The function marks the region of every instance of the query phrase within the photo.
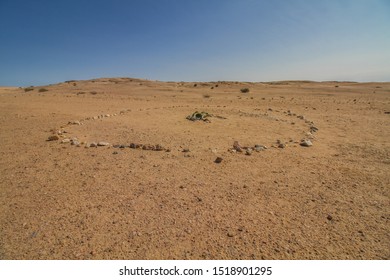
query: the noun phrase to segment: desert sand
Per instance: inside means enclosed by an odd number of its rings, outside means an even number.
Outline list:
[[[0,88],[0,259],[390,259],[390,83],[317,82],[295,81],[260,83],[230,82],[162,82],[128,78],[105,78],[82,81],[69,81],[59,84],[26,88]],[[190,120],[185,118],[196,111],[209,113],[206,120]],[[301,146],[301,140],[310,140],[312,147]],[[249,92],[240,92],[247,87]]]

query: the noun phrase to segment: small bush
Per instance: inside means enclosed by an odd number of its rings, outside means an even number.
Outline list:
[[[91,91],[90,94],[95,95],[98,93],[95,91]]]
[[[192,85],[195,87],[197,87],[197,84]]]
[[[205,98],[209,98],[212,97],[208,94],[204,94],[203,97]]]
[[[32,91],[35,89],[31,87],[27,87],[29,88],[25,88],[24,91],[27,92]]]
[[[37,91],[41,92],[45,92],[49,90],[45,88],[41,88]]]
[[[248,93],[250,91],[249,88],[243,88],[239,90],[243,93]]]

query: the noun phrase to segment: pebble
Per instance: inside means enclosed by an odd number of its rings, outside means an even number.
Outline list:
[[[157,151],[162,151],[165,149],[160,145],[158,144],[156,145],[154,150]]]
[[[186,152],[184,153],[189,152],[191,151],[187,148],[183,149],[182,152]]]
[[[331,215],[327,215],[327,220],[331,221],[333,218]]]
[[[97,146],[107,146],[110,144],[107,142],[101,141],[97,143]]]
[[[72,140],[74,141],[71,141],[71,145],[73,145],[80,146],[80,142],[76,140]]]
[[[234,149],[238,152],[242,152],[242,148],[238,142],[239,141],[234,141],[233,146]]]
[[[52,135],[48,137],[48,141],[54,141],[59,140],[59,136],[57,135]]]
[[[95,142],[93,142],[89,144],[89,147],[96,147],[99,145]]]
[[[284,148],[287,146],[283,143],[279,143],[278,146],[278,148]]]
[[[221,163],[223,159],[224,158],[218,157],[217,157],[214,162],[217,163]]]
[[[63,139],[62,138],[61,143],[69,143],[70,141],[70,139],[66,138],[67,139]]]
[[[313,145],[311,141],[309,140],[302,140],[300,143],[301,146],[305,147],[309,147]]]
[[[75,120],[77,121],[72,121],[67,124],[76,125],[81,125],[80,121],[79,121]]]
[[[245,154],[247,155],[251,155],[252,153],[252,149],[251,148],[247,148]]]
[[[266,149],[267,149],[267,147],[263,145],[260,145],[256,144],[254,148],[255,148],[255,151],[260,152],[258,151],[262,151]]]

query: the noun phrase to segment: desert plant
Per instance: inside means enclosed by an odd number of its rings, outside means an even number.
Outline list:
[[[239,90],[243,93],[248,93],[250,91],[249,88],[243,88]]]
[[[35,89],[33,87],[29,87],[24,89],[25,92],[32,91]]]
[[[37,91],[41,92],[45,92],[49,90],[45,88],[41,88]]]
[[[204,94],[203,97],[205,98],[209,98],[212,97],[208,94]]]
[[[95,95],[98,93],[95,91],[91,91],[90,94]]]

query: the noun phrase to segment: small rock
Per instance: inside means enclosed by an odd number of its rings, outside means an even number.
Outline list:
[[[278,146],[278,148],[284,148],[287,146],[283,143],[279,143]]]
[[[255,151],[259,152],[264,150],[268,148],[267,147],[263,145],[260,145],[256,144],[254,148],[255,150]]]
[[[252,149],[251,148],[247,148],[245,154],[247,155],[251,155],[252,153]]]
[[[70,139],[66,138],[67,139],[63,139],[62,138],[61,143],[69,143],[70,141]]]
[[[333,221],[333,217],[331,215],[327,215],[327,220],[331,221],[332,219]]]
[[[234,233],[232,232],[228,232],[227,235],[229,237],[234,237]]]
[[[217,163],[221,163],[223,159],[224,158],[218,157],[217,157],[214,162]]]
[[[234,141],[233,146],[234,149],[238,152],[242,152],[243,151],[242,148],[238,142],[239,141]]]
[[[80,146],[80,142],[77,140],[73,140],[72,142],[71,140],[71,145],[73,145]]]
[[[59,136],[57,135],[53,135],[49,136],[47,140],[50,141],[54,141],[59,140]]]
[[[126,146],[124,145],[119,145],[119,148],[122,149],[126,148]]]
[[[311,141],[309,140],[302,140],[300,143],[301,146],[306,147],[311,147],[313,145]]]
[[[89,147],[96,147],[99,145],[95,142],[93,142],[89,144]]]
[[[130,146],[130,148],[135,149],[136,148],[136,144],[135,143],[131,143]]]
[[[312,126],[311,125],[310,130],[311,133],[319,131],[318,130],[318,128],[314,126]]]
[[[80,121],[79,121],[75,120],[77,121],[72,121],[68,122],[68,124],[75,125],[81,125]]]
[[[118,151],[114,151],[113,154],[119,154]]]
[[[113,148],[120,148],[121,145],[117,144],[113,145]]]
[[[189,152],[191,151],[187,148],[183,149],[182,152],[186,152],[184,153]]]
[[[110,144],[107,142],[101,141],[97,143],[97,146],[107,146]]]
[[[164,149],[161,145],[157,144],[154,149],[156,151],[163,151]]]

